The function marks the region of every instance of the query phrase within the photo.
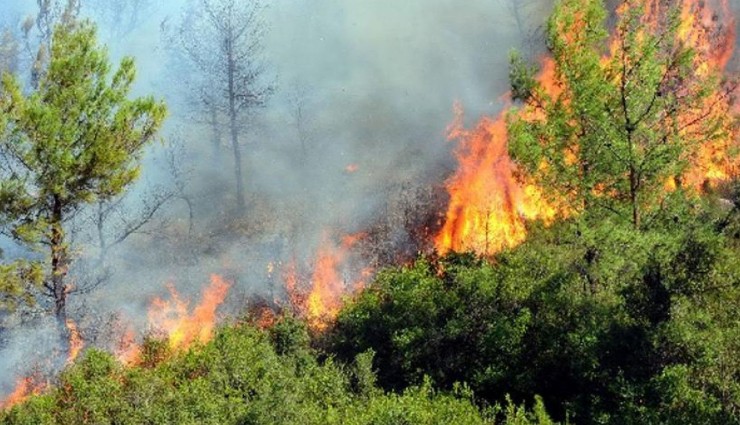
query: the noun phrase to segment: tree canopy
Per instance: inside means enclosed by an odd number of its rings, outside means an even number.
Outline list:
[[[640,1],[626,1],[618,8],[615,34],[608,38],[605,7],[600,0],[568,0],[558,2],[548,24],[548,43],[552,56],[539,80],[517,54],[512,57],[513,95],[525,103],[509,114],[510,151],[515,161],[559,202],[565,202],[571,210],[580,211],[596,205],[590,212],[606,212],[631,222],[637,229],[666,209],[666,199],[677,192],[699,188],[714,177],[711,172],[699,173],[696,169],[707,171],[726,169],[734,156],[727,147],[735,140],[735,125],[730,109],[735,84],[721,79],[722,63],[691,44],[693,32],[680,18],[689,6],[680,2],[678,6],[653,5]]]

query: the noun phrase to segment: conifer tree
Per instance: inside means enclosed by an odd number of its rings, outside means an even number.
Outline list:
[[[605,24],[607,14],[602,1],[593,0],[563,0],[557,5],[548,25],[548,37],[554,71],[545,84],[535,79],[531,70],[517,55],[512,55],[513,94],[525,103],[509,116],[510,150],[516,162],[560,200],[566,199],[571,210],[580,211],[592,207],[615,216],[639,228],[662,210],[667,194],[700,185],[701,181],[687,181],[687,172],[708,152],[730,153],[720,147],[732,140],[731,94],[735,85],[721,81],[719,67],[703,66],[706,59],[690,45],[682,32],[690,31],[681,20],[681,7],[653,6],[662,10],[648,12],[646,2],[626,1],[619,9],[615,35],[608,39]],[[702,158],[719,168],[728,158],[716,154],[713,158]]]
[[[44,265],[42,281],[43,294],[53,301],[53,312],[60,321],[65,321],[67,297],[75,288],[66,276],[74,258],[65,227],[78,211],[87,205],[119,195],[137,178],[140,169],[139,160],[145,147],[154,140],[166,113],[165,105],[151,97],[129,98],[135,75],[134,61],[125,57],[113,74],[106,49],[97,45],[95,26],[88,22],[66,22],[56,27],[52,40],[48,66],[35,89],[28,94],[15,77],[5,73],[0,90],[0,193],[0,223],[17,242],[48,255]]]

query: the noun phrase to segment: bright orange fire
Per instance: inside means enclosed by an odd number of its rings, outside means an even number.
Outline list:
[[[325,328],[328,321],[335,317],[341,306],[341,297],[344,292],[344,284],[339,273],[339,265],[343,258],[343,252],[328,244],[324,244],[318,251],[315,268],[311,280],[313,286],[307,298],[307,318],[311,327],[321,330]]]
[[[121,364],[132,365],[138,362],[141,351],[141,348],[136,341],[136,332],[131,328],[127,328],[118,342],[115,352],[115,356]]]
[[[0,400],[0,410],[8,409],[17,404],[22,403],[30,397],[41,393],[49,385],[41,378],[40,374],[36,373],[20,378],[16,381],[16,385],[12,393],[8,395],[5,399]],[[70,364],[75,361],[84,347],[84,341],[83,341],[76,323],[70,319],[66,319],[65,325],[69,333],[68,348],[66,363]]]
[[[75,322],[70,319],[66,319],[65,324],[69,333],[69,351],[67,359],[67,363],[70,364],[76,360],[84,346],[84,342],[80,334],[77,326]]]
[[[0,410],[10,409],[13,406],[22,403],[30,397],[41,393],[46,388],[46,384],[36,377],[32,376],[27,376],[17,380],[14,391],[4,399],[0,401]]]
[[[352,248],[367,235],[363,233],[344,236],[340,245],[335,243],[325,236],[318,249],[309,282],[310,289],[304,293],[299,286],[300,280],[295,262],[288,264],[283,273],[283,277],[290,302],[307,321],[311,328],[318,331],[325,330],[338,313],[342,305],[342,297],[348,292],[364,286],[364,281],[372,275],[372,269],[368,268],[363,269],[359,274],[360,281],[348,284],[343,273]]]
[[[680,19],[677,34],[678,39],[695,53],[693,68],[696,76],[704,78],[713,76],[722,77],[734,52],[736,33],[734,16],[727,0],[681,0],[680,5]],[[718,130],[724,134],[718,139],[702,143],[690,161],[688,170],[678,179],[672,179],[665,184],[666,190],[675,190],[678,185],[676,180],[680,180],[683,187],[696,189],[701,192],[706,185],[713,186],[738,174],[738,158],[731,153],[738,148],[736,131],[730,123]],[[714,93],[699,107],[692,110],[682,110],[677,120],[683,134],[690,140],[696,140],[698,135],[705,131],[700,124],[706,120],[728,118],[728,113],[734,109],[733,100],[734,90],[721,90]],[[665,13],[665,6],[656,0],[652,0],[644,3],[643,21],[652,26],[657,26],[658,18]],[[617,13],[625,13],[628,7],[635,7],[630,3],[624,3]],[[616,38],[612,48],[612,55],[617,50]]]
[[[201,302],[193,309],[192,313],[188,313],[189,301],[183,300],[172,285],[168,285],[171,300],[164,300],[160,298],[156,298],[152,301],[148,315],[150,325],[166,334],[171,348],[176,349],[184,349],[194,342],[206,343],[211,339],[216,322],[216,310],[223,302],[231,285],[218,275],[212,275],[210,284],[203,292]]]
[[[714,75],[722,76],[735,50],[735,20],[727,0],[702,1],[696,0],[684,0],[679,31],[679,38],[696,51],[694,65],[697,75],[703,76]],[[684,178],[685,183],[689,186],[701,189],[706,182],[712,185],[730,178],[738,174],[738,159],[730,153],[737,148],[737,132],[733,129],[725,129],[724,137],[712,143],[705,143],[701,145],[697,154]],[[689,112],[681,118],[682,123],[692,123],[708,110],[710,114],[724,114],[733,109],[733,92],[718,92],[713,94],[699,112]],[[690,134],[693,129],[690,124],[686,124],[686,133]]]
[[[495,118],[483,117],[473,130],[465,130],[462,125],[462,108],[456,105],[456,118],[448,131],[450,139],[460,140],[455,153],[459,168],[446,184],[450,199],[443,227],[435,238],[435,246],[442,255],[450,251],[473,251],[482,255],[490,255],[523,242],[526,238],[525,220],[540,219],[548,222],[564,212],[544,201],[541,190],[534,184],[518,182],[514,177],[515,166],[508,154],[505,111]],[[696,51],[696,71],[705,75],[723,72],[734,51],[735,27],[731,12],[726,0],[683,0],[679,36],[684,43]],[[730,162],[732,148],[737,148],[737,134],[730,129],[720,142],[702,145],[682,181],[685,186],[700,188],[707,182],[713,183],[737,174],[738,164]],[[550,96],[556,97],[562,90],[557,81],[553,59],[546,58],[537,80]],[[726,92],[716,94],[700,112],[709,110],[719,114],[726,113],[732,100]],[[661,7],[657,0],[648,0],[641,4],[645,7],[645,20],[657,22]],[[690,124],[696,117],[697,111],[688,111],[681,121],[686,124],[686,133],[694,130]],[[675,187],[675,182],[667,182],[666,188]],[[635,2],[627,2],[621,7],[630,7]],[[578,153],[574,152],[569,155],[576,159]],[[529,116],[533,121],[542,117]]]
[[[450,201],[444,226],[434,240],[437,250],[442,254],[452,251],[473,251],[486,256],[521,243],[526,237],[525,220],[537,219],[552,220],[557,210],[546,203],[541,196],[541,192],[535,185],[522,185],[514,177],[515,167],[508,154],[506,124],[502,114],[495,119],[483,118],[471,132],[462,128],[462,108],[456,104],[456,120],[449,129],[449,137],[460,141],[455,153],[459,164],[458,170],[447,183]]]

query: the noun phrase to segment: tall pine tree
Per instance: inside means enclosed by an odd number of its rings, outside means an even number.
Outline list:
[[[112,75],[106,49],[97,45],[95,26],[88,22],[69,22],[57,26],[52,39],[50,61],[35,90],[27,94],[14,76],[5,73],[0,90],[0,151],[2,161],[0,172],[0,221],[16,241],[33,249],[47,253],[42,282],[43,294],[53,301],[53,312],[60,321],[65,321],[67,297],[74,289],[67,276],[73,257],[65,226],[78,210],[89,204],[111,198],[123,192],[139,176],[139,160],[145,147],[154,140],[166,114],[165,104],[150,97],[128,99],[135,76],[134,61],[125,57]]]
[[[536,81],[531,69],[516,55],[512,56],[513,94],[525,103],[509,116],[510,150],[516,162],[561,201],[566,200],[570,209],[580,212],[586,209],[605,212],[640,228],[662,211],[667,194],[701,184],[696,175],[689,181],[690,169],[702,161],[714,162],[703,167],[722,167],[726,157],[702,158],[708,150],[730,154],[719,147],[734,139],[730,96],[735,87],[722,81],[720,67],[712,67],[690,42],[690,32],[697,29],[687,27],[685,17],[694,12],[685,6],[671,7],[640,1],[628,0],[619,7],[615,35],[609,39],[605,26],[607,12],[600,0],[564,0],[558,3],[548,25],[548,42],[552,54],[551,73]]]

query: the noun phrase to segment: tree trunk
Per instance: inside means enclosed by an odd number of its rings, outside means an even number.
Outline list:
[[[64,326],[66,322],[66,302],[69,289],[66,281],[66,277],[68,270],[68,252],[64,237],[64,232],[62,226],[63,219],[62,212],[62,204],[59,198],[55,197],[52,210],[51,231],[50,245],[51,253],[51,289],[54,302],[54,314],[60,324]]]
[[[218,163],[222,162],[221,161],[221,129],[219,125],[218,118],[218,112],[215,106],[211,106],[210,111],[210,123],[212,131],[213,156],[213,160]]]
[[[239,211],[243,211],[245,208],[245,201],[243,177],[241,153],[238,140],[238,131],[236,121],[236,115],[235,111],[231,113],[231,121],[230,125],[231,129],[231,137],[235,167],[236,190],[237,200],[237,207]]]
[[[245,201],[241,153],[238,140],[237,113],[235,80],[235,68],[233,46],[233,41],[230,33],[227,42],[227,61],[228,83],[229,106],[230,126],[231,140],[235,165],[236,192],[237,204],[237,210],[242,213],[245,208]]]
[[[638,196],[638,183],[634,166],[630,164],[630,172],[629,176],[630,182],[630,199],[632,210],[632,222],[633,226],[636,230],[639,229],[640,223],[639,203]]]

